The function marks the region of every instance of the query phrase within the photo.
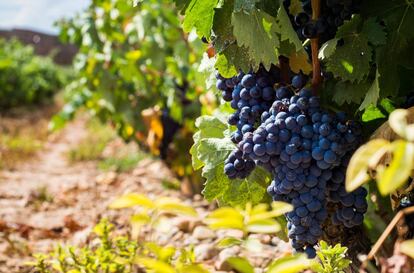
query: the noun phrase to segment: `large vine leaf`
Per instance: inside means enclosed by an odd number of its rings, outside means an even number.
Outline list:
[[[235,149],[235,145],[232,143],[227,134],[228,130],[228,125],[222,120],[216,117],[210,116],[202,116],[196,120],[196,126],[199,130],[194,136],[194,144],[190,152],[192,155],[194,168],[198,169],[202,167],[202,176],[206,179],[205,186],[203,193],[207,200],[212,200],[216,199],[222,202],[233,206],[238,205],[244,205],[249,202],[256,204],[262,200],[266,193],[266,187],[270,180],[268,173],[260,168],[256,168],[248,178],[231,180],[224,174],[224,160],[228,157],[229,153]]]
[[[360,30],[362,19],[358,16],[354,16],[351,20],[344,23],[344,25],[339,28],[335,39],[343,39],[343,45],[337,45],[334,51],[327,60],[327,70],[333,73],[335,77],[337,77],[344,81],[359,82],[367,76],[370,70],[370,63],[372,56],[372,48],[368,45],[369,40],[366,34]]]
[[[370,89],[371,83],[367,81],[362,82],[357,84],[346,82],[338,81],[334,86],[331,92],[333,92],[333,96],[332,98],[338,105],[342,105],[345,103],[349,104],[353,103],[358,104],[364,99],[365,92]]]
[[[247,179],[241,179],[231,180],[228,188],[222,197],[222,200],[226,203],[232,205],[243,205],[250,201],[253,204],[258,204],[266,195],[266,190],[267,186],[270,181],[269,175],[266,171],[259,167],[257,167]]]
[[[217,53],[220,53],[227,48],[231,44],[235,43],[235,38],[233,35],[233,28],[231,23],[231,19],[233,11],[234,5],[234,0],[230,0],[225,2],[220,8],[216,8],[213,25],[213,30],[215,38],[214,39],[214,47]]]
[[[226,57],[227,63],[225,62],[216,63],[216,68],[220,73],[225,71],[229,69],[228,65],[232,65],[243,70],[244,71],[249,71],[252,66],[250,62],[250,58],[249,53],[247,48],[237,46],[237,44],[232,44],[232,45],[226,48],[222,53]]]
[[[234,7],[234,12],[239,12],[244,11],[245,13],[249,13],[255,9],[256,2],[259,2],[259,0],[235,0]]]
[[[237,74],[237,70],[236,69],[228,60],[225,54],[219,54],[217,57],[216,64],[215,62],[215,67],[223,77],[230,78],[236,75]]]
[[[213,26],[213,21],[215,10],[218,4],[218,0],[192,0],[189,4],[185,12],[185,16],[183,22],[183,28],[186,32],[190,32],[194,27],[196,30],[196,32],[199,37],[203,37],[210,38],[212,26]]]
[[[380,75],[378,69],[376,72],[376,76],[371,86],[366,94],[365,98],[361,105],[360,104],[359,110],[363,110],[367,108],[368,106],[372,105],[376,105],[377,102],[380,96],[379,81],[379,79]]]
[[[381,76],[379,79],[379,85],[382,97],[396,95],[400,86],[399,64],[410,67],[414,64],[414,57],[412,53],[412,43],[414,39],[414,32],[412,28],[414,20],[414,6],[412,0],[367,0],[362,2],[361,12],[364,17],[372,16],[376,16],[385,22],[386,27],[388,31],[388,35],[386,44],[377,54],[377,59],[378,69]]]
[[[251,60],[256,69],[261,62],[266,68],[270,69],[270,64],[275,62],[278,58],[278,53],[277,48],[279,47],[280,43],[278,32],[279,28],[275,17],[273,17],[262,11],[258,10],[254,10],[248,14],[241,12],[233,13],[232,17],[233,33],[237,40],[238,45],[246,47],[248,49]]]
[[[386,44],[386,33],[384,27],[383,27],[379,24],[375,18],[369,18],[369,19],[365,21],[361,32],[365,34],[369,42],[375,46],[383,45]]]
[[[414,39],[414,33],[412,27],[412,22],[414,22],[414,4],[412,0],[363,0],[361,8],[361,13],[365,16],[376,16],[382,20],[384,20],[388,28],[393,31],[393,35],[399,36],[404,38],[408,40]]]
[[[297,34],[292,25],[289,17],[283,5],[281,5],[278,12],[277,19],[279,25],[279,29],[281,37],[281,41],[286,41],[286,40],[293,44],[295,47],[296,51],[299,51],[304,50],[301,42]]]

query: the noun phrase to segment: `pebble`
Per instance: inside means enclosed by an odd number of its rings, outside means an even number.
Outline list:
[[[185,233],[189,233],[193,232],[196,227],[202,225],[202,221],[198,219],[191,217],[183,216],[179,216],[181,217],[176,217],[174,220],[174,225],[181,231]]]
[[[218,249],[217,249],[213,243],[203,243],[196,246],[195,245],[194,252],[195,256],[197,261],[203,261],[211,259],[219,253]]]
[[[238,256],[238,254],[240,251],[240,247],[236,246],[230,248],[224,249],[219,253],[218,258],[215,263],[215,266],[216,270],[226,271],[230,271],[232,268],[226,261],[228,258]]]
[[[193,237],[199,240],[202,240],[215,238],[216,235],[215,234],[212,230],[204,226],[198,226],[194,229],[193,233]]]

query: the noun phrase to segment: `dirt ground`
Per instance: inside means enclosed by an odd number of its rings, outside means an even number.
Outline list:
[[[68,151],[83,139],[88,132],[85,119],[78,119],[71,123],[60,132],[49,136],[40,150],[31,158],[19,164],[12,170],[0,170],[0,273],[33,272],[25,264],[34,253],[50,251],[60,242],[82,246],[86,243],[92,227],[103,217],[108,217],[120,230],[128,226],[128,213],[108,209],[108,204],[123,194],[131,192],[142,193],[153,199],[163,196],[177,197],[195,208],[199,214],[200,219],[190,219],[178,216],[171,218],[171,227],[167,233],[156,234],[157,242],[164,245],[171,244],[177,246],[194,246],[197,259],[211,269],[220,272],[230,272],[222,262],[229,254],[238,255],[242,249],[235,247],[224,251],[216,248],[216,242],[226,234],[211,231],[199,222],[215,205],[204,201],[201,195],[196,195],[191,198],[183,196],[180,191],[167,189],[161,185],[165,179],[172,179],[172,175],[166,166],[160,161],[148,158],[141,160],[133,170],[126,172],[103,171],[98,168],[96,161],[70,163],[67,156]],[[290,251],[289,245],[275,237],[253,234],[263,243],[263,247],[256,253],[250,253],[249,257],[258,273],[273,259]],[[125,144],[116,139],[106,149],[106,153],[118,149]],[[193,223],[193,228],[188,228],[188,221]]]

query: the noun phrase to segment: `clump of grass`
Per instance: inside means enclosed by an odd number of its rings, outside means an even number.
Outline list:
[[[103,161],[99,162],[98,166],[101,170],[108,171],[110,170],[118,172],[127,172],[134,168],[138,163],[140,161],[146,157],[148,156],[140,151],[139,153],[120,156],[111,156],[102,160]]]
[[[171,179],[173,180],[167,179],[163,179],[161,182],[163,188],[165,189],[176,190],[180,190],[181,182],[176,179]]]
[[[87,136],[80,141],[77,145],[68,152],[69,161],[73,162],[86,161],[98,160],[102,159],[102,154],[105,148],[109,142],[115,138],[115,134],[114,130],[107,125],[103,124],[95,119],[91,119],[87,125],[88,132]]]
[[[35,134],[25,133],[19,133],[11,135],[12,134],[4,133],[0,133],[0,169],[11,169],[16,166],[17,163],[27,159],[32,158],[35,154],[42,146],[42,142]]]

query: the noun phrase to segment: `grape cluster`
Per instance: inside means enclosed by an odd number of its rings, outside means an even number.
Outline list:
[[[302,7],[303,11],[294,16],[290,16],[293,25],[300,39],[303,40],[310,38],[314,38],[319,34],[322,43],[334,37],[339,26],[341,26],[345,20],[349,20],[354,13],[358,13],[361,0],[327,0],[321,1],[321,17],[317,20],[312,20],[312,11],[311,0],[301,0]],[[285,0],[284,2],[285,8],[289,8],[291,0]]]
[[[247,177],[254,169],[256,165],[255,164],[253,160],[243,158],[243,153],[238,150],[234,150],[225,161],[224,170],[225,174],[231,179],[243,179]]]
[[[366,212],[368,206],[366,201],[367,191],[362,187],[350,193],[346,191],[344,185],[345,181],[346,167],[348,164],[351,154],[348,154],[340,166],[337,167],[332,170],[332,177],[327,185],[328,193],[327,200],[336,206],[336,210],[332,218],[332,223],[337,225],[341,224],[348,228],[349,228],[363,224],[363,216]]]
[[[230,102],[231,107],[236,110],[228,119],[228,123],[231,125],[237,126],[237,131],[233,133],[232,140],[235,144],[241,141],[245,133],[254,131],[256,125],[260,120],[261,114],[269,108],[274,100],[275,99],[273,85],[278,81],[279,75],[279,70],[276,66],[272,66],[269,72],[261,66],[257,73],[249,73],[245,74],[241,72],[233,78],[227,79],[217,74],[217,81],[216,85],[218,89],[222,91],[222,96],[225,101]]]
[[[346,166],[351,154],[359,145],[361,130],[358,124],[347,120],[344,113],[333,114],[321,109],[319,97],[313,95],[311,90],[305,87],[308,78],[301,74],[293,76],[290,87],[279,85],[277,89],[273,88],[275,80],[270,80],[271,76],[260,71],[260,73],[239,74],[236,78],[229,79],[219,78],[218,85],[223,92],[223,98],[231,103],[236,112],[229,117],[229,125],[237,125],[237,130],[233,136],[233,140],[237,145],[237,149],[233,151],[225,162],[224,171],[229,178],[246,178],[256,166],[260,165],[272,173],[273,179],[267,191],[275,201],[283,201],[293,204],[294,210],[286,214],[288,222],[288,234],[296,251],[304,251],[312,258],[315,254],[314,246],[323,233],[322,227],[324,222],[328,217],[327,202],[337,209],[332,216],[332,223],[350,227],[361,224],[367,207],[365,199],[367,192],[363,188],[351,193],[345,191],[344,185]],[[264,96],[263,89],[268,89],[269,95]],[[254,107],[259,105],[260,109],[253,111]],[[248,102],[253,98],[256,104]],[[257,89],[260,95],[254,95]],[[233,83],[227,83],[230,79]]]
[[[311,257],[314,252],[313,248],[322,234],[322,224],[328,216],[326,205],[327,197],[335,187],[332,181],[339,182],[343,190],[344,176],[340,178],[335,176],[338,168],[342,166],[343,160],[348,153],[357,148],[360,129],[355,123],[346,121],[344,114],[340,113],[333,115],[321,109],[319,100],[308,88],[302,88],[296,95],[291,88],[300,88],[307,82],[299,75],[291,79],[295,86],[287,87],[281,87],[275,90],[276,98],[269,110],[262,113],[261,118],[261,125],[254,131],[245,133],[243,139],[238,145],[238,150],[242,158],[254,160],[257,165],[261,165],[273,173],[274,178],[267,191],[275,200],[289,202],[294,206],[294,211],[287,213],[289,236],[292,240],[293,247],[300,251],[305,250]],[[361,223],[362,209],[366,209],[364,190],[359,190],[354,193],[345,193],[338,201],[338,211],[333,218],[348,227]],[[349,216],[351,209],[353,214]]]

